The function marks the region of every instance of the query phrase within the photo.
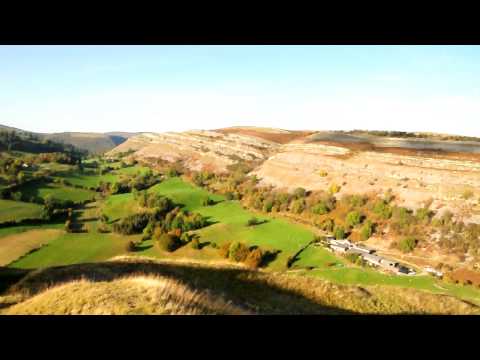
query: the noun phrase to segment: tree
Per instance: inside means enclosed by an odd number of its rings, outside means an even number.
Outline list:
[[[155,240],[156,245],[160,248],[160,250],[171,252],[175,251],[181,244],[180,243],[179,238],[171,234],[166,233],[162,233],[159,237],[155,239],[156,241]]]
[[[375,203],[373,210],[374,213],[378,215],[382,218],[387,219],[391,218],[392,214],[392,209],[387,203],[385,200],[380,200]]]
[[[200,244],[198,238],[193,238],[190,243],[191,243],[191,247],[194,249],[200,249]]]
[[[263,211],[266,212],[271,212],[273,207],[274,203],[272,199],[268,199],[264,202],[263,207]]]
[[[264,255],[264,252],[259,248],[255,248],[249,252],[245,260],[245,264],[249,267],[255,269],[259,267],[262,263]]]
[[[300,187],[299,187],[294,190],[293,195],[298,199],[304,198],[306,194],[306,190],[304,188]]]
[[[19,191],[15,192],[13,192],[12,195],[11,194],[13,200],[17,201],[21,201],[22,199],[22,193]]]
[[[211,198],[207,196],[207,197],[203,199],[202,204],[202,206],[209,206],[214,204],[214,202]]]
[[[130,240],[131,241],[128,241],[125,247],[125,250],[128,252],[134,252],[136,250],[136,246],[135,242],[134,242]]]
[[[237,262],[241,262],[245,261],[248,255],[249,251],[248,247],[244,244],[240,242],[236,241],[230,245],[229,252],[229,259]]]
[[[294,200],[291,205],[291,211],[296,214],[301,214],[305,209],[305,201],[302,199],[296,199],[298,200]]]
[[[321,215],[327,214],[330,210],[327,206],[323,201],[322,201],[318,203],[311,208],[311,211],[316,214]]]
[[[73,232],[72,231],[72,227],[71,220],[66,220],[65,225],[65,231],[69,233]]]

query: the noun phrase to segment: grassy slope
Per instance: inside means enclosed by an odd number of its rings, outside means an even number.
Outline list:
[[[248,211],[243,209],[237,201],[224,201],[222,196],[210,194],[211,198],[221,202],[213,206],[205,207],[201,205],[208,192],[185,182],[178,178],[172,178],[154,186],[149,190],[169,196],[176,202],[184,204],[188,210],[195,211],[209,217],[215,224],[197,231],[203,242],[215,242],[219,244],[223,242],[237,240],[268,249],[276,249],[281,250],[276,259],[268,265],[268,269],[278,271],[285,270],[286,259],[313,238],[313,234],[302,226],[293,224],[285,220],[264,217],[269,222],[253,227],[246,227],[245,223],[253,215]],[[320,278],[343,284],[371,285],[375,284],[394,285],[427,290],[432,292],[453,294],[480,303],[480,291],[472,287],[451,285],[440,282],[431,277],[423,276],[412,277],[387,275],[374,270],[352,266],[324,249],[310,247],[301,253],[299,261],[295,263],[296,267],[315,266],[313,271],[299,271],[307,275]],[[31,268],[92,261],[101,261],[113,256],[125,253],[124,246],[127,240],[140,238],[140,236],[124,236],[109,234],[85,233],[87,234],[66,234],[56,239],[39,251],[29,255],[11,265],[20,268]],[[199,251],[191,249],[187,246],[172,253],[163,253],[152,246],[152,241],[144,241],[138,254],[163,258],[192,258],[200,260],[219,260],[218,252],[208,246]],[[114,195],[108,199],[105,206],[106,212],[112,219],[125,216],[135,211],[135,204],[131,194]],[[330,267],[326,264],[334,262],[345,265],[342,267]]]
[[[9,282],[14,285],[6,296],[0,296],[0,304],[6,304],[3,313],[110,313],[164,313],[165,307],[161,298],[171,299],[171,306],[179,305],[192,298],[188,289],[198,294],[208,290],[205,306],[219,300],[223,305],[227,300],[236,310],[240,307],[253,313],[282,314],[325,314],[380,313],[392,314],[409,313],[464,314],[479,313],[479,308],[465,303],[451,297],[439,296],[415,290],[389,286],[367,286],[363,287],[339,285],[304,276],[287,276],[276,273],[258,272],[220,264],[207,266],[203,264],[155,261],[149,259],[127,257],[101,263],[92,263],[45,269],[32,272],[18,282],[18,276]],[[174,282],[174,288],[185,286],[187,291],[174,291],[159,297],[157,292],[165,280]],[[19,303],[12,306],[8,304]]]
[[[16,220],[20,220],[29,218],[40,218],[41,216],[43,207],[40,205],[31,203],[21,202],[9,200],[0,200],[0,223],[8,221]]]
[[[132,166],[130,167],[118,169],[106,174],[102,175],[94,174],[93,172],[87,173],[83,173],[71,172],[63,174],[62,177],[69,182],[73,184],[89,188],[92,187],[96,187],[102,182],[108,182],[112,183],[116,182],[120,179],[121,175],[133,175],[137,173],[143,173],[149,169],[141,166]],[[114,168],[115,164],[108,164]]]
[[[49,244],[38,251],[28,255],[13,263],[9,266],[16,268],[30,269],[39,267],[43,267],[72,264],[86,262],[104,261],[114,256],[125,253],[125,245],[128,239],[125,237],[113,234],[85,233],[72,234],[64,233],[51,241]]]
[[[45,198],[46,196],[51,194],[54,197],[58,199],[63,200],[82,201],[92,199],[95,197],[95,192],[88,190],[84,189],[80,189],[51,183],[47,184],[46,183],[34,184],[29,183],[21,187],[20,190],[25,197],[29,198],[34,197],[38,197]]]
[[[62,230],[56,229],[35,229],[25,232],[2,237],[0,239],[0,266],[5,266],[18,259],[25,254],[46,244],[54,239],[62,233]]]
[[[281,270],[285,268],[287,258],[313,239],[313,234],[299,226],[294,225],[284,220],[265,217],[266,223],[251,227],[246,226],[248,219],[252,217],[252,213],[243,209],[238,201],[225,201],[222,196],[210,194],[206,191],[184,182],[179,178],[172,178],[151,188],[151,191],[166,195],[175,201],[184,204],[188,210],[198,212],[210,219],[214,224],[196,232],[202,241],[210,241],[220,244],[226,241],[242,241],[251,245],[258,245],[265,249],[281,251],[275,260],[269,265],[272,270]],[[223,201],[213,206],[205,207],[201,205],[204,198],[209,195],[214,201]]]

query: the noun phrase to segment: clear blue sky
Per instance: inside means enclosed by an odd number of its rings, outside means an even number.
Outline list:
[[[376,129],[445,132],[480,136],[480,46],[0,46],[0,124],[43,132],[74,131],[177,131],[202,128],[207,129],[240,125],[266,126],[290,129]]]

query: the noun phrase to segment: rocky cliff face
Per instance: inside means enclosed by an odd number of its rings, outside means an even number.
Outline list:
[[[172,132],[159,134],[151,133],[146,133],[139,136],[133,137],[109,153],[113,154],[131,149],[136,151],[134,156],[143,159],[153,159],[158,158],[169,161],[184,160],[186,165],[195,171],[205,168],[220,172],[225,171],[227,166],[241,159],[246,160],[252,160],[265,159],[280,147],[278,143],[254,136],[234,133],[223,133],[216,131],[195,130],[179,133]]]
[[[464,220],[477,222],[480,217],[475,210],[480,196],[480,146],[475,143],[394,139],[376,139],[368,136],[362,137],[326,132],[291,132],[286,130],[247,128],[238,127],[213,131],[193,131],[157,134],[147,133],[131,138],[113,150],[110,154],[131,149],[136,150],[134,156],[144,160],[160,158],[169,161],[184,160],[186,165],[194,170],[207,169],[220,172],[239,159],[264,161],[253,173],[261,179],[261,184],[292,190],[297,187],[303,187],[308,190],[324,190],[334,183],[341,186],[339,194],[375,192],[382,193],[389,189],[393,191],[400,205],[415,208],[420,206],[429,199],[433,199],[433,207],[439,210],[446,209],[465,214]],[[464,212],[466,205],[470,210]]]

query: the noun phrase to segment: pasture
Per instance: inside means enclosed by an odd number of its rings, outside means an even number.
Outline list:
[[[63,233],[52,239],[48,244],[39,250],[12,263],[10,266],[15,268],[32,269],[40,267],[45,267],[79,263],[104,261],[114,256],[125,254],[125,246],[128,240],[136,238],[138,236],[131,236],[127,237],[114,234],[86,233]]]
[[[58,229],[33,229],[21,233],[13,234],[6,236],[0,237],[0,266],[5,266],[31,251],[51,241],[64,232]]]
[[[69,200],[78,202],[88,200],[94,199],[96,194],[94,191],[83,189],[76,188],[54,183],[36,182],[32,183],[28,183],[20,187],[19,191],[20,190],[25,198],[30,199],[35,199],[40,198],[44,199],[48,195],[50,195],[57,199],[62,200]]]
[[[272,271],[285,271],[288,258],[313,239],[314,234],[304,226],[292,223],[286,220],[263,215],[258,217],[263,222],[254,226],[247,226],[247,221],[255,214],[243,208],[238,201],[226,201],[223,196],[212,194],[205,190],[185,182],[180,178],[171,178],[155,185],[148,190],[169,197],[175,202],[184,205],[185,209],[199,213],[207,217],[212,224],[204,228],[195,231],[204,245],[200,250],[193,250],[189,244],[171,253],[163,252],[154,247],[152,240],[143,241],[135,251],[136,255],[150,256],[158,258],[191,259],[212,262],[225,261],[220,258],[218,250],[208,246],[214,243],[220,245],[229,241],[240,241],[250,245],[258,245],[264,250],[278,251],[265,268]],[[322,248],[310,246],[301,253],[292,268],[296,274],[316,277],[339,284],[352,285],[383,285],[413,288],[431,292],[452,295],[478,303],[480,302],[480,291],[470,286],[454,285],[439,281],[429,276],[405,276],[387,275],[375,270],[354,265]],[[104,261],[114,256],[126,254],[125,246],[128,240],[140,241],[141,235],[124,236],[115,234],[104,234],[90,232],[71,234],[64,233],[56,237],[41,249],[14,262],[9,266],[17,268],[32,268],[88,262]],[[139,211],[131,193],[112,196],[95,204],[113,221]],[[208,196],[218,203],[214,205],[202,206],[203,200]]]
[[[15,201],[11,200],[0,200],[0,223],[11,221],[19,221],[25,219],[33,219],[40,218],[42,214],[43,206],[36,204],[24,202]]]

